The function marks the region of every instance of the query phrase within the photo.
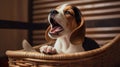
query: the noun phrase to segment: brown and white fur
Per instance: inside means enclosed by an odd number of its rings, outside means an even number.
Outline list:
[[[40,46],[40,52],[43,53],[48,54],[65,53],[72,53],[85,51],[94,49],[99,48],[99,45],[93,40],[89,38],[85,37],[85,24],[81,13],[78,8],[70,5],[64,4],[62,5],[61,5],[57,7],[53,10],[51,10],[48,16],[48,20],[50,25],[47,29],[45,35],[46,40],[50,42],[48,43],[47,44],[42,46],[41,48]],[[36,52],[36,50],[31,47],[29,43],[25,40],[23,42],[23,47],[25,51],[32,51]],[[51,46],[51,44],[53,45],[55,46]]]
[[[54,46],[50,46],[46,45],[41,47],[40,50],[40,52],[47,54],[62,53],[70,53],[81,52],[87,50],[89,50],[97,48],[100,47],[92,40],[90,40],[91,42],[93,41],[94,43],[94,47],[92,44],[90,48],[90,49],[88,48],[90,47],[85,47],[88,45],[82,45],[87,43],[84,42],[89,41],[89,40],[89,38],[86,38],[85,35],[85,24],[83,20],[83,18],[78,8],[75,7],[70,5],[64,4],[62,5],[61,5],[52,10],[51,11],[48,16],[48,20],[50,25],[47,30],[46,33],[46,39],[49,41],[55,41]],[[89,44],[88,46],[90,45],[90,42]],[[91,48],[92,47],[94,48]]]

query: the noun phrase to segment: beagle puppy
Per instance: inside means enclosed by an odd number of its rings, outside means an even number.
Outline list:
[[[66,4],[62,4],[64,5],[61,5],[50,11],[49,15],[48,16],[48,20],[50,25],[49,26],[47,30],[46,31],[45,36],[47,41],[49,41],[49,44],[43,45],[45,46],[40,47],[40,52],[47,54],[63,53],[72,53],[85,51],[94,49],[99,48],[99,45],[93,40],[89,38],[85,37],[85,25],[84,20],[81,13],[77,7]],[[49,45],[51,44],[54,44],[54,46]]]

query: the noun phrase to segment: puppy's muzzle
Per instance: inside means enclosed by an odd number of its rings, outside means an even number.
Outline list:
[[[49,34],[52,35],[60,35],[58,34],[64,30],[63,28],[57,20],[58,20],[56,17],[56,16],[59,12],[56,10],[51,10],[49,15],[51,15],[47,18],[49,18],[49,23],[51,24],[51,28]]]
[[[51,10],[50,13],[50,15],[54,16],[59,13],[58,12],[57,10]]]

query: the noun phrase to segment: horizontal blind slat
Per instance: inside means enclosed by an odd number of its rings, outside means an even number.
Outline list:
[[[47,0],[43,1],[39,0],[36,1],[34,0],[33,13],[33,21],[37,22],[46,21],[47,21],[48,14],[50,10],[59,5],[68,2],[66,3],[70,3],[76,6],[80,9],[82,13],[85,18],[85,20],[94,20],[103,19],[107,19],[112,18],[112,14],[113,16],[113,18],[119,18],[120,16],[120,7],[119,9],[120,5],[120,1],[118,0],[113,0],[115,1],[111,0],[107,1],[97,0],[86,0],[82,1],[78,0],[74,1],[73,0],[67,1],[57,1],[53,0],[49,1]]]

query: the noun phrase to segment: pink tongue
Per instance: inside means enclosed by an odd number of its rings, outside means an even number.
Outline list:
[[[61,31],[61,27],[55,27],[51,29],[51,33],[55,33],[59,31]]]

